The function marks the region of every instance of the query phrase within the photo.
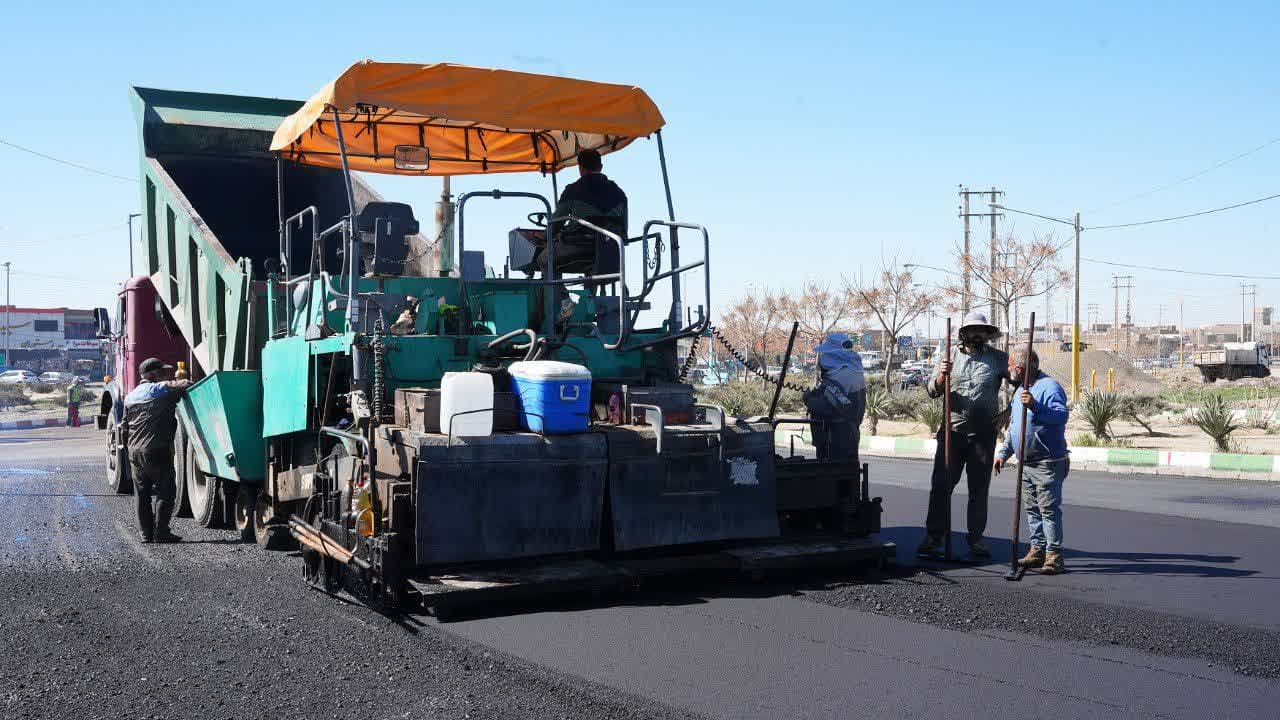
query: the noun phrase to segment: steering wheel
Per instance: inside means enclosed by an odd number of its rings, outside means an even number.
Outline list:
[[[545,228],[547,224],[547,213],[539,211],[528,214],[527,218],[530,223],[540,228]]]

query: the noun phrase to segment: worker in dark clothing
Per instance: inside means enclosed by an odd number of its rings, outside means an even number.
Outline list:
[[[129,441],[129,454],[137,505],[137,515],[142,542],[177,542],[182,539],[170,531],[169,524],[174,508],[176,490],[173,457],[173,444],[177,424],[176,407],[190,384],[190,380],[173,380],[173,367],[155,358],[150,358],[141,363],[139,370],[143,381],[125,397],[125,420]]]
[[[603,165],[599,151],[588,149],[580,152],[577,157],[580,179],[565,186],[557,204],[555,214],[557,218],[573,215],[605,228],[625,238],[627,229],[627,197],[620,187],[602,173]],[[574,223],[570,221],[561,221],[555,225],[557,234],[574,234]]]
[[[832,333],[820,344],[812,349],[818,356],[819,383],[803,396],[811,418],[819,422],[810,427],[817,458],[821,460],[837,460],[857,463],[860,426],[865,413],[866,387],[863,364],[860,354],[853,350],[853,343],[845,333]]]
[[[1000,332],[982,313],[972,312],[963,319],[958,335],[960,343],[949,358],[942,359],[926,388],[929,397],[938,398],[944,393],[944,378],[951,374],[950,415],[938,432],[926,523],[926,536],[917,549],[918,556],[933,557],[941,554],[949,519],[947,515],[952,493],[964,472],[968,478],[967,538],[970,554],[977,558],[991,558],[991,551],[983,537],[987,520],[988,493],[994,464],[998,427],[1003,407],[1000,395],[1001,386],[1009,377],[1007,353],[988,345]],[[949,431],[951,436],[950,478],[946,471],[944,435]]]

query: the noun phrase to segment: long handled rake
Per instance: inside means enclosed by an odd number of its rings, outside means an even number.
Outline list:
[[[1020,581],[1025,574],[1027,568],[1018,561],[1018,549],[1022,516],[1022,504],[1024,461],[1026,449],[1028,408],[1024,403],[1021,408],[1021,416],[1019,446],[1017,457],[1018,461],[1014,509],[1014,517],[1010,561],[1010,569],[1004,579],[1008,581]],[[1034,340],[1035,314],[1033,311],[1030,315],[1026,353],[1024,357],[1021,387],[1019,393],[1023,390],[1030,391],[1031,356]]]

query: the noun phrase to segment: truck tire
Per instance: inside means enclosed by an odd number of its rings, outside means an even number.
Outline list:
[[[201,471],[196,461],[193,443],[187,443],[185,468],[186,478],[186,494],[193,518],[198,525],[207,528],[219,528],[224,526],[224,515],[221,489],[219,479]]]
[[[175,434],[173,459],[175,482],[175,492],[174,513],[176,517],[191,518],[192,514],[187,496],[186,481],[187,474],[186,467],[186,458],[188,441],[183,427],[180,423]]]
[[[116,444],[117,428],[118,423],[113,409],[108,409],[107,414],[106,443],[107,467],[106,477],[108,486],[117,494],[127,495],[132,493],[133,486],[129,461],[126,446]]]

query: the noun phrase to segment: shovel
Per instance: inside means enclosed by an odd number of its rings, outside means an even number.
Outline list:
[[[1023,472],[1027,438],[1027,425],[1028,409],[1026,405],[1022,405],[1021,412],[1019,447],[1017,455],[1018,461],[1014,510],[1014,520],[1011,547],[1010,569],[1003,579],[1010,581],[1020,581],[1025,574],[1027,568],[1018,561],[1018,550],[1022,512]],[[1031,368],[1031,355],[1034,339],[1035,314],[1033,311],[1030,315],[1026,354],[1024,358],[1022,381],[1020,390],[1030,391],[1028,380]]]

